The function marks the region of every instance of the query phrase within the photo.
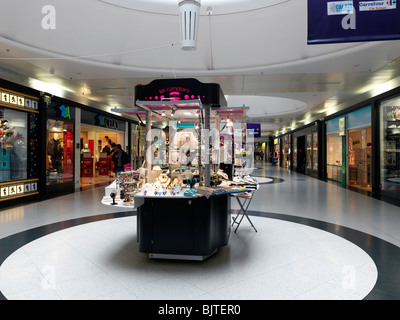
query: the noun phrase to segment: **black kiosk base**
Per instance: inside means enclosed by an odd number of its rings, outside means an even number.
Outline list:
[[[140,204],[137,208],[137,240],[139,244],[139,252],[148,253],[150,258],[193,260],[202,261],[216,252],[218,248],[228,244],[231,226],[230,219],[230,202],[229,195],[215,195],[208,198],[204,197],[139,197],[135,196],[135,203]]]

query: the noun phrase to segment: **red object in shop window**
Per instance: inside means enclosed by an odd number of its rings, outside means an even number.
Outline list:
[[[89,140],[88,142],[88,146],[90,150],[92,155],[94,155],[94,140]]]
[[[88,177],[92,178],[93,176],[93,158],[90,157],[86,158],[84,156],[83,160],[82,173],[82,177]]]
[[[99,175],[102,176],[108,176],[109,172],[109,159],[108,157],[106,158],[100,158],[99,161]]]

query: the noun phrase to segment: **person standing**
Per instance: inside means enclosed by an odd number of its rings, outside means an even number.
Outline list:
[[[124,151],[123,152],[122,147],[120,144],[116,144],[115,148],[114,149],[115,151],[112,156],[112,161],[114,162],[113,171],[115,173],[124,171],[124,165],[129,163],[129,158],[128,154]]]
[[[107,145],[103,148],[102,152],[106,152],[107,154],[108,157],[111,153],[112,147],[111,145],[112,143],[111,139],[108,139],[107,141]]]

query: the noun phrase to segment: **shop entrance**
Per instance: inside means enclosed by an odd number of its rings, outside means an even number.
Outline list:
[[[280,165],[280,144],[278,143],[279,144],[275,144],[274,147],[272,158],[272,164],[278,166]]]
[[[297,172],[305,174],[306,160],[306,137],[304,136],[300,136],[298,137],[297,138]]]
[[[371,127],[365,127],[349,130],[348,129],[347,140],[348,138],[347,145],[347,185],[349,186],[368,191],[372,191],[371,184],[371,148],[372,144],[371,139]]]
[[[108,146],[108,140],[111,140],[111,143],[120,144],[124,150],[125,138],[125,134],[121,132],[88,125],[82,125],[80,134],[81,160],[80,184],[81,188],[104,185],[110,184],[115,178],[112,168],[113,165],[111,160],[112,154],[112,150],[111,146]],[[111,147],[108,151],[106,146]]]
[[[372,191],[371,170],[371,155],[372,145],[371,122],[371,107],[368,106],[336,118],[326,121],[327,141],[327,180],[340,183],[344,187],[354,188],[358,191],[367,192]]]

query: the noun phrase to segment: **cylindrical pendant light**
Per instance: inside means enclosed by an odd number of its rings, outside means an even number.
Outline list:
[[[180,11],[181,41],[181,46],[182,50],[189,51],[196,50],[199,20],[201,3],[200,0],[184,0],[179,2]]]

